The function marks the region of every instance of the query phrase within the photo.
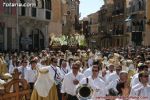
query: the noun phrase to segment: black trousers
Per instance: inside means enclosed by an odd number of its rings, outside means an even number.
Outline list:
[[[67,100],[77,100],[79,99],[75,96],[73,96],[69,94],[67,94]]]
[[[61,85],[59,84],[57,85],[56,85],[58,97],[58,100],[62,100],[62,93],[60,92],[61,90]]]
[[[29,83],[31,91],[32,89],[33,91],[34,85],[34,83]]]

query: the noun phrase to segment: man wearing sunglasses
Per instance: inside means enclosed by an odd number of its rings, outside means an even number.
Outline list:
[[[27,69],[29,68],[28,63],[30,61],[26,60],[22,60],[21,62],[21,66],[18,67],[19,72],[21,72],[21,78],[23,78],[24,79],[26,72]]]
[[[140,72],[144,71],[148,72],[148,66],[142,63],[139,63],[137,67],[138,69],[138,73],[135,74],[131,80],[131,87],[132,87],[139,83],[139,78],[138,77]],[[149,83],[150,83],[150,82],[149,81]]]
[[[81,66],[81,62],[80,61],[76,61],[76,62],[72,64],[72,71],[71,71],[67,74],[65,75],[63,81],[61,90],[62,96],[62,100],[78,100],[78,98],[76,96],[76,86],[78,85],[79,81],[81,81],[84,77],[84,75],[83,74],[79,72],[79,70]]]
[[[107,85],[106,83],[108,89],[110,89],[112,82],[113,82],[119,79],[119,75],[122,70],[122,66],[120,65],[115,65],[115,72],[111,73],[106,80]]]
[[[132,87],[130,94],[130,95],[131,100],[133,96],[135,98],[132,100],[150,100],[150,85],[148,83],[149,79],[149,75],[147,71],[143,71],[141,72],[140,72],[138,76],[139,82],[139,83]]]
[[[88,77],[88,84],[87,82],[87,78],[82,79],[80,82],[80,84],[87,84],[94,90],[93,93],[92,98],[91,96],[92,100],[105,100],[105,97],[107,93],[107,91],[105,83],[99,76],[100,67],[97,65],[93,65],[92,68],[92,75]]]

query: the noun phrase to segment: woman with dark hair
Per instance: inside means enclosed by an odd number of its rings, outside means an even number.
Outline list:
[[[121,82],[117,83],[117,84],[116,88],[118,92],[118,96],[119,96],[121,97],[116,99],[118,100],[127,100],[130,92],[130,87],[128,83],[126,82]]]
[[[116,87],[117,91],[118,91],[118,95],[121,96],[123,95],[124,90],[123,90],[125,87],[125,83],[123,82],[119,82]],[[125,94],[124,93],[124,95],[125,95]]]

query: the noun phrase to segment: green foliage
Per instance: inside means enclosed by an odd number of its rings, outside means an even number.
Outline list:
[[[66,45],[73,46],[79,44],[79,46],[86,46],[87,44],[85,38],[85,36],[83,35],[76,34],[78,35],[70,36],[62,35],[59,37],[55,37],[53,38],[52,43],[58,43],[56,44]]]

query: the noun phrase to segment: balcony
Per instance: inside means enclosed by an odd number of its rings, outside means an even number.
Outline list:
[[[145,9],[145,4],[141,5],[142,4],[138,5],[133,5],[128,8],[128,13],[133,14],[142,14],[143,13],[144,15],[144,12],[146,8]]]
[[[124,30],[117,29],[113,29],[112,36],[124,35],[123,34]]]
[[[139,32],[143,32],[145,29],[144,22],[142,21],[136,21],[132,22],[132,32],[134,32],[138,31]]]

